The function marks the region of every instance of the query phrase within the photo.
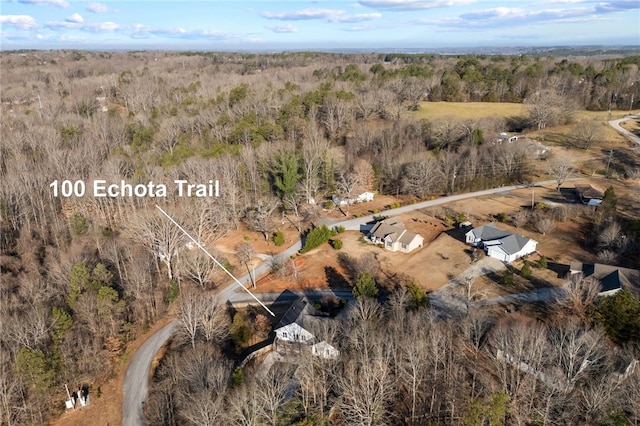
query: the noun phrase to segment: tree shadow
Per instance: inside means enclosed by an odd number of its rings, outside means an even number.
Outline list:
[[[531,124],[529,119],[525,116],[512,116],[507,118],[505,122],[508,132],[515,132],[520,133],[524,131],[525,129],[529,128]]]
[[[570,268],[570,266],[569,265],[552,262],[547,262],[547,268],[555,273],[556,273],[558,278],[565,278],[569,272]]]
[[[325,266],[324,269],[325,274],[327,283],[330,289],[340,289],[351,288],[351,287],[347,279],[335,268],[331,266]]]

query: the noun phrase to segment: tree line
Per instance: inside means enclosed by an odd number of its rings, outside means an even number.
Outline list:
[[[550,93],[558,112],[570,112],[566,99],[575,99],[579,106],[599,109],[626,108],[627,96],[637,90],[637,57],[556,59],[548,57],[504,57],[436,56],[415,58],[307,53],[264,55],[213,53],[51,51],[1,54],[2,76],[0,158],[0,243],[1,254],[0,345],[2,424],[43,423],[59,406],[60,395],[50,393],[64,382],[104,382],[111,374],[126,344],[162,316],[182,285],[211,288],[220,283],[215,265],[185,246],[188,242],[152,207],[157,201],[199,239],[209,244],[232,230],[247,228],[270,238],[279,229],[275,217],[284,213],[301,233],[313,223],[331,194],[349,198],[364,189],[419,198],[525,180],[532,164],[528,153],[512,145],[496,149],[490,143],[508,126],[503,120],[417,119],[411,113],[421,102],[438,100],[531,101],[538,94]],[[220,198],[186,200],[171,192],[165,200],[138,198],[55,197],[49,185],[54,181],[104,179],[134,183],[169,182],[180,179],[206,183],[212,178],[220,180]],[[570,118],[570,113],[527,118],[527,126],[546,126]],[[243,261],[230,256],[223,263],[240,265]]]

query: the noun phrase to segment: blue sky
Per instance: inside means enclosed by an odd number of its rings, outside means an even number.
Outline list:
[[[251,51],[309,49],[313,50],[351,48],[378,50],[398,48],[498,47],[519,46],[640,45],[640,0],[361,0],[339,1],[156,1],[150,0],[114,1],[29,0],[0,0],[1,50],[23,48],[140,49],[247,50]]]

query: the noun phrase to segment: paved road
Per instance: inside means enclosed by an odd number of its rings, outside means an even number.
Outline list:
[[[148,338],[133,356],[125,376],[123,388],[124,395],[123,410],[123,425],[128,426],[138,426],[143,424],[142,406],[147,397],[148,391],[149,370],[154,357],[158,351],[171,337],[176,327],[175,320]],[[382,211],[379,215],[390,216],[396,216],[416,210],[467,199],[500,193],[522,188],[524,185],[512,185],[464,194],[455,195],[418,203],[390,210]],[[254,302],[253,298],[233,282],[217,293],[216,298],[219,302],[244,303]],[[373,220],[373,215],[347,220],[327,221],[328,226],[343,226],[348,230],[359,230],[369,222]],[[251,272],[260,278],[271,270],[270,261],[265,261]],[[302,248],[299,240],[280,255],[286,258],[298,252]],[[251,279],[249,273],[237,279],[244,285],[250,285]],[[532,184],[538,186],[556,184],[555,179]],[[268,303],[273,295],[266,294],[259,297],[265,297],[264,301]]]
[[[640,148],[640,137],[636,135],[621,127],[620,123],[629,120],[640,118],[640,114],[632,115],[622,118],[623,119],[612,120],[607,123],[624,136],[631,141],[639,145]]]
[[[132,357],[125,375],[123,389],[123,426],[135,426],[144,424],[142,408],[147,396],[150,370],[152,362],[156,354],[173,334],[177,324],[176,321],[172,321],[149,337]]]

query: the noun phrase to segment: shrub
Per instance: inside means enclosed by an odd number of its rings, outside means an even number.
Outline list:
[[[498,220],[498,221],[502,223],[506,222],[507,218],[507,215],[503,212],[499,213],[494,217]]]
[[[336,232],[337,233],[339,234],[344,232],[345,231],[345,227],[342,225],[339,226],[335,228]]]
[[[374,277],[370,273],[366,272],[362,272],[359,276],[354,287],[352,291],[355,298],[357,299],[374,298],[378,298],[378,289]]]
[[[546,269],[548,265],[547,264],[547,260],[545,256],[541,256],[538,262],[538,267],[541,269]]]
[[[233,321],[230,328],[230,336],[232,340],[236,346],[240,347],[248,343],[251,337],[251,332],[244,318],[239,312],[234,315]]]
[[[525,261],[523,266],[521,269],[520,274],[522,277],[527,279],[531,277],[532,273],[531,266],[530,268],[529,262]]]
[[[338,239],[336,239],[332,241],[332,246],[335,250],[339,250],[343,247],[343,243],[342,240]]]
[[[278,231],[273,234],[272,239],[273,243],[277,246],[282,246],[285,242],[285,238],[283,232],[279,231]]]
[[[332,237],[337,233],[333,230],[330,230],[325,224],[320,227],[316,227],[307,234],[304,245],[300,252],[305,253],[319,246],[328,241]]]
[[[400,202],[395,202],[391,204],[390,205],[390,209],[395,209],[401,207],[401,206]]]
[[[513,285],[514,281],[514,274],[510,269],[506,269],[502,274],[501,279],[501,283],[502,285],[509,286]]]
[[[86,218],[80,213],[75,213],[71,219],[71,228],[73,232],[77,235],[83,235],[87,233],[89,226]]]
[[[176,300],[180,293],[179,285],[177,281],[175,280],[171,280],[169,288],[165,297],[166,302],[169,304]]]

